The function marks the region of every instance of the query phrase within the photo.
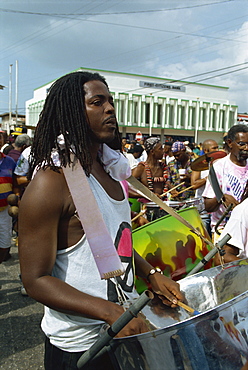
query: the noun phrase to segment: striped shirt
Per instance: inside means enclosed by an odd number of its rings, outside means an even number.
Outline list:
[[[12,193],[13,179],[13,174],[16,164],[14,160],[12,158],[2,154],[3,157],[0,160],[0,212],[4,210],[8,206],[7,199],[8,195]]]

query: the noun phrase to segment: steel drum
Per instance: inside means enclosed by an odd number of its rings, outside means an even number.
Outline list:
[[[150,222],[162,217],[168,214],[167,213],[167,212],[161,208],[156,203],[152,202],[149,202],[145,204],[146,210],[146,216],[148,221]]]
[[[146,204],[145,202],[146,211],[146,215],[149,222],[153,221],[164,216],[168,214],[166,211],[159,207],[160,206],[153,202],[147,202]],[[164,203],[171,207],[172,208],[176,211],[181,209],[187,207],[187,205],[186,201],[165,201]]]
[[[151,370],[221,370],[234,370],[241,369],[248,360],[248,259],[225,265],[224,271],[220,266],[193,275],[180,280],[180,286],[185,295],[187,304],[200,312],[200,314],[193,316],[180,307],[174,309],[160,305],[158,298],[142,311],[155,329],[143,334],[116,339],[112,341],[110,353],[115,369],[124,370],[138,369]]]
[[[210,250],[206,243],[194,233],[190,231],[188,227],[183,224],[174,217],[167,215],[137,229],[132,232],[133,244],[135,250],[152,265],[161,269],[166,276],[170,276],[173,280],[178,280],[186,276],[202,259]],[[191,224],[191,225],[199,230],[206,238],[211,240],[204,226],[198,211],[195,207],[190,207],[177,212]],[[136,290],[140,293],[147,288],[147,283],[145,279],[136,279]],[[205,270],[213,266],[212,260],[205,265]]]
[[[163,202],[165,203],[176,211],[186,208],[192,207],[196,207],[199,213],[203,212],[205,208],[203,199],[204,198],[200,197],[199,198],[195,198],[179,201],[170,200]],[[146,213],[148,221],[153,221],[164,216],[168,214],[168,213],[159,207],[156,203],[152,202],[149,202],[145,204],[145,205],[147,209]]]

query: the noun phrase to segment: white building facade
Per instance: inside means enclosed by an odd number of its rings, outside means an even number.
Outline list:
[[[139,130],[144,137],[151,136],[160,136],[162,141],[171,140],[187,140],[198,143],[210,138],[218,142],[222,141],[223,133],[227,132],[231,126],[237,123],[237,119],[238,107],[234,104],[230,104],[228,97],[228,88],[224,87],[181,81],[138,75],[94,69],[80,68],[76,71],[84,71],[97,72],[105,77],[111,92],[114,98],[115,107],[120,130],[123,136],[132,140]],[[38,121],[39,115],[43,107],[47,92],[49,88],[54,81],[49,83],[34,90],[34,97],[26,102],[26,125],[29,127],[35,127]]]

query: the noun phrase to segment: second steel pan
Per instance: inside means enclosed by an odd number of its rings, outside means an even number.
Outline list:
[[[187,227],[175,218],[169,215],[167,215],[141,227],[133,231],[132,236],[134,249],[154,267],[159,267],[163,271],[165,275],[169,276],[175,280],[178,280],[186,276],[202,259],[209,251],[209,247],[195,234]],[[198,229],[206,238],[210,238],[204,226],[198,211],[194,206],[178,211],[181,216],[191,223],[193,227]],[[137,291],[141,292],[147,288],[146,280],[138,279],[136,282]],[[205,267],[206,270],[213,265],[211,261]]]
[[[114,339],[110,353],[113,359],[114,369],[125,370],[139,369],[145,370],[240,370],[248,361],[248,259],[226,265],[224,270],[219,266],[188,277],[179,281],[181,288],[185,295],[188,304],[202,313],[192,316],[181,308],[170,309],[157,303],[145,307],[142,311],[150,321],[157,329],[147,333],[123,338]]]

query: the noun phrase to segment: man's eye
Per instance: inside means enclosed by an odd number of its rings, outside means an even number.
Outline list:
[[[243,146],[248,145],[248,143],[243,142],[239,142],[238,144],[239,146]]]
[[[93,101],[93,104],[97,106],[100,106],[101,105],[101,101],[100,100],[97,100]]]

